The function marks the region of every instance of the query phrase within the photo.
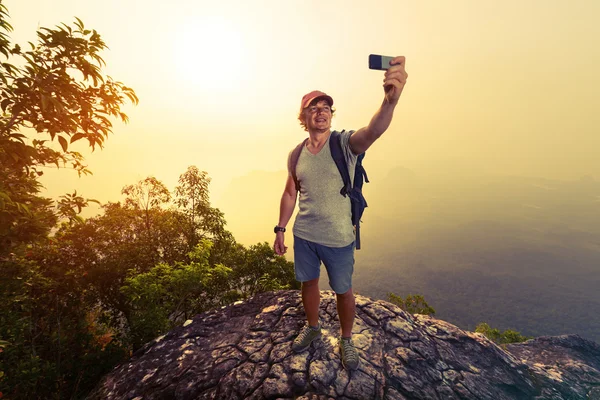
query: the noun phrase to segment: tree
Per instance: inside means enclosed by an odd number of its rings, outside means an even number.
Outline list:
[[[134,185],[125,186],[122,190],[122,194],[126,195],[125,203],[125,207],[135,210],[141,210],[144,215],[144,221],[148,235],[151,234],[152,227],[150,219],[150,212],[154,210],[159,210],[171,201],[171,195],[169,191],[163,183],[154,177],[148,177]]]
[[[201,171],[195,166],[190,166],[179,178],[178,185],[175,189],[175,203],[178,209],[182,213],[183,221],[178,227],[185,236],[188,246],[188,252],[194,249],[202,239],[209,239],[214,243],[210,257],[210,265],[221,263],[229,265],[236,250],[236,244],[232,234],[225,229],[226,223],[224,215],[218,208],[211,207],[209,199],[209,185],[211,180],[205,171]]]
[[[59,264],[39,266],[35,260],[24,260],[17,256],[2,264],[2,284],[0,288],[0,339],[9,343],[0,356],[0,370],[6,374],[0,381],[0,391],[13,399],[48,398],[73,398],[89,390],[98,379],[126,355],[126,349],[115,343],[101,343],[98,339],[100,332],[89,320],[89,304],[85,300],[85,287],[80,276]]]
[[[41,28],[38,32],[38,43],[28,43],[28,50],[23,50],[19,44],[11,44],[8,34],[13,28],[8,22],[8,9],[0,2],[0,57],[4,56],[6,60],[0,63],[0,148],[0,219],[5,227],[22,223],[18,220],[32,211],[39,188],[37,178],[43,174],[43,169],[52,165],[59,167],[68,165],[80,174],[90,174],[81,154],[68,148],[71,143],[85,139],[91,148],[101,147],[112,130],[111,116],[127,122],[129,118],[120,109],[127,101],[138,104],[138,98],[131,88],[102,74],[102,68],[105,64],[99,53],[107,47],[96,30],[86,29],[82,21],[77,18],[74,27],[63,24],[54,28]],[[5,254],[20,243],[22,238],[10,236],[15,232],[5,232],[2,242],[10,245],[9,249],[0,249]]]
[[[58,218],[54,211],[53,202],[38,195],[42,187],[35,177],[28,175],[17,176],[13,174],[2,174],[6,170],[5,165],[0,164],[0,212],[0,261],[9,259],[9,253],[17,251],[18,246],[31,245],[47,237]],[[2,192],[4,188],[6,192]]]
[[[489,339],[500,345],[523,342],[532,338],[520,334],[520,332],[508,329],[502,332],[501,333],[499,329],[490,327],[489,324],[482,322],[477,325],[475,331],[484,335]]]
[[[175,221],[163,222],[179,218],[174,211],[150,210],[149,215],[155,234],[149,235],[146,230],[146,216],[143,210],[125,207],[120,203],[109,202],[102,207],[103,213],[87,219],[82,223],[71,225],[64,225],[56,232],[52,241],[48,242],[39,249],[39,263],[49,271],[56,265],[82,277],[91,298],[90,303],[99,307],[109,319],[112,327],[122,326],[131,316],[128,302],[120,290],[127,277],[147,272],[161,262],[172,261],[161,257],[161,246],[169,250],[169,256],[172,248],[179,249],[185,246],[177,244],[180,234],[169,227],[177,225]],[[168,225],[169,231],[164,233],[162,225]],[[178,261],[183,261],[183,255],[174,258]]]
[[[121,289],[131,303],[132,313],[130,324],[134,350],[138,348],[145,343],[181,324],[194,315],[230,302],[226,295],[229,290],[228,278],[232,270],[220,264],[212,266],[208,264],[209,254],[213,243],[204,238],[189,256],[191,262],[172,265],[163,263],[159,264],[146,273],[138,274],[126,279],[125,284]]]
[[[75,193],[63,196],[55,210],[51,201],[40,196],[41,185],[38,180],[46,167],[70,167],[80,174],[89,174],[83,155],[71,149],[71,144],[84,139],[92,149],[100,148],[112,130],[112,117],[127,123],[128,117],[120,108],[129,102],[137,104],[138,100],[133,90],[103,74],[104,62],[99,53],[107,47],[96,31],[86,29],[78,18],[72,27],[64,24],[54,28],[40,28],[37,43],[29,43],[25,51],[17,44],[12,44],[8,35],[12,30],[7,9],[0,0],[0,60],[0,166],[0,266],[2,281],[0,285],[0,342],[3,346],[0,356],[0,392],[11,398],[76,398],[89,389],[101,375],[123,357],[122,349],[97,342],[96,326],[89,321],[89,311],[84,301],[88,295],[84,272],[80,267],[87,259],[71,260],[57,251],[65,245],[53,245],[62,238],[50,238],[49,234],[62,216],[67,219],[64,229],[71,229],[82,221],[76,216],[89,201]],[[96,254],[86,255],[91,260]]]
[[[247,298],[253,296],[258,293],[275,290],[290,289],[300,289],[300,284],[295,278],[293,263],[289,262],[283,257],[276,254],[273,249],[267,242],[264,242],[253,245],[248,248],[241,247],[237,249],[237,255],[230,260],[233,271],[232,278],[232,284],[240,293],[243,298]]]
[[[400,296],[398,296],[393,293],[388,293],[388,301],[399,306],[399,307],[408,312],[413,314],[434,315],[436,311],[430,306],[428,304],[422,295],[408,295],[405,300]]]
[[[225,234],[225,223],[224,214],[219,210],[210,206],[208,185],[209,187],[210,179],[205,171],[201,171],[195,166],[190,166],[179,178],[178,185],[175,190],[175,203],[185,216],[186,220],[186,228],[184,231],[187,237],[190,249],[192,249],[204,238],[216,240]]]

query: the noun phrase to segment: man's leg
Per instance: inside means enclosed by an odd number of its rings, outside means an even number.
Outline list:
[[[294,236],[294,263],[296,279],[302,283],[301,288],[302,300],[309,325],[317,327],[319,318],[320,292],[318,285],[321,261],[315,248],[316,244]]]
[[[337,309],[340,322],[341,330],[341,336],[344,338],[351,338],[353,325],[355,316],[355,298],[352,291],[352,287],[348,291],[342,294],[336,294],[337,304]]]
[[[320,292],[318,284],[319,278],[317,278],[302,283],[302,298],[303,304],[305,311],[307,320],[309,325],[313,327],[317,327],[319,323],[319,314],[320,296]]]
[[[319,258],[314,248],[315,244],[299,238],[294,237],[295,267],[296,279],[302,282],[302,301],[308,323],[302,328],[292,344],[292,349],[296,352],[301,352],[308,348],[313,341],[321,336],[321,329],[319,325],[319,317],[320,291],[318,285],[321,260]]]
[[[352,341],[352,330],[354,322],[356,308],[354,295],[352,289],[352,276],[354,268],[354,244],[341,248],[328,248],[322,251],[328,255],[324,258],[324,262],[327,269],[330,281],[330,285],[336,293],[336,300],[338,315],[340,323],[341,336],[338,342],[341,359],[344,368],[351,370],[356,370],[360,362],[360,357]]]
[[[321,336],[321,328],[319,324],[319,313],[320,293],[318,285],[318,278],[302,282],[302,299],[308,323],[300,331],[292,343],[292,348],[296,353],[303,351],[310,346],[313,341]]]
[[[352,277],[354,269],[354,243],[342,248],[321,247],[323,261],[328,273],[330,286],[336,293],[337,310],[340,323],[341,332],[341,336],[349,339],[352,335],[352,328],[354,323],[355,313],[355,300],[352,288]]]
[[[345,369],[354,370],[358,369],[360,362],[360,357],[352,341],[352,330],[355,314],[355,300],[351,287],[348,291],[342,294],[336,294],[337,302],[337,308],[340,322],[341,332],[341,336],[338,342],[342,363]]]

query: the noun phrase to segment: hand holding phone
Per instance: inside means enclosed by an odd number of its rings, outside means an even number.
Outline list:
[[[369,69],[378,70],[386,70],[390,68],[391,66],[390,62],[395,58],[393,57],[379,55],[371,54],[369,56]]]
[[[408,75],[405,69],[405,57],[403,56],[392,57],[372,54],[369,54],[369,68],[375,70],[381,70],[386,71],[384,75],[384,85],[385,96],[388,103],[396,104],[405,86]],[[390,63],[394,61],[394,65]]]

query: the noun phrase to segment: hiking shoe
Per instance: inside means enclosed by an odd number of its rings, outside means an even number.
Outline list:
[[[321,326],[317,329],[312,328],[308,324],[303,327],[298,335],[294,340],[292,346],[293,350],[298,353],[303,351],[310,346],[313,341],[321,336]]]
[[[359,365],[359,356],[357,351],[351,339],[339,337],[339,349],[342,361],[343,367],[347,370],[356,370]]]

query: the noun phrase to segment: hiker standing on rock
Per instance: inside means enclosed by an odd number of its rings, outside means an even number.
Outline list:
[[[308,138],[291,153],[288,159],[288,176],[284,192],[281,199],[279,222],[275,228],[274,252],[282,256],[288,248],[284,245],[286,227],[293,213],[299,192],[299,210],[293,227],[294,241],[294,262],[296,279],[302,283],[302,300],[306,315],[307,322],[294,341],[292,347],[294,351],[300,352],[309,347],[313,340],[321,336],[321,327],[319,321],[320,289],[318,285],[321,261],[326,266],[331,288],[336,292],[337,308],[341,329],[339,347],[344,369],[357,370],[360,359],[352,341],[352,330],[355,314],[355,299],[352,290],[352,276],[354,267],[355,233],[351,214],[350,186],[345,183],[339,161],[333,161],[337,153],[341,153],[352,181],[359,155],[363,154],[387,129],[391,123],[394,111],[406,82],[405,57],[397,56],[390,63],[391,67],[385,72],[383,83],[385,97],[381,106],[367,126],[355,131],[331,132],[331,121],[334,111],[332,97],[320,91],[313,91],[303,96],[298,118],[302,127],[309,133]],[[341,145],[342,153],[336,149]],[[349,195],[345,195],[346,188]]]

